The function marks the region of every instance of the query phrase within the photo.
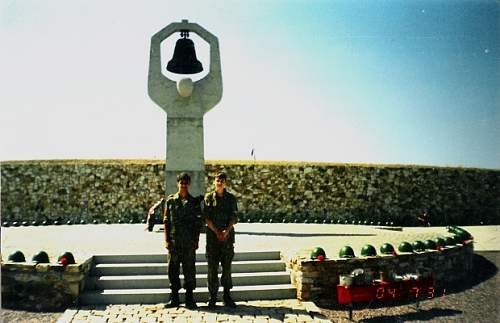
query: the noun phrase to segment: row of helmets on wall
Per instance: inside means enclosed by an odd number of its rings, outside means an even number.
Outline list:
[[[399,244],[397,250],[401,253],[423,252],[427,250],[436,250],[440,251],[447,246],[454,246],[458,244],[462,244],[473,239],[472,235],[464,229],[454,226],[448,228],[448,232],[452,233],[452,236],[442,237],[438,237],[434,239],[418,240],[412,242],[404,241]],[[310,254],[310,259],[322,261],[327,259],[325,251],[322,247],[315,247]],[[366,257],[377,256],[376,248],[372,244],[367,244],[362,247],[360,252],[361,256]],[[379,250],[381,255],[397,255],[396,251],[393,245],[389,243],[385,243],[380,246]],[[351,246],[345,245],[339,251],[339,258],[352,258],[356,257],[353,249]]]
[[[73,254],[70,252],[65,252],[58,257],[57,263],[64,266],[72,264],[75,264],[75,260]],[[41,263],[51,263],[48,254],[44,251],[40,251],[32,256],[31,262],[36,264]],[[9,262],[27,262],[24,253],[19,250],[12,252],[8,257]]]

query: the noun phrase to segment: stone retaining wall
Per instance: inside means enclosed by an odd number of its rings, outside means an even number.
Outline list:
[[[2,306],[33,311],[40,311],[61,310],[77,303],[80,293],[83,291],[85,280],[91,269],[92,260],[91,258],[79,264],[63,266],[58,264],[38,264],[26,262],[24,263],[2,262],[1,267],[1,282]]]
[[[219,170],[227,171],[230,180],[227,187],[237,196],[242,219],[273,221],[277,222],[298,220],[346,220],[393,221],[398,225],[416,225],[416,215],[427,209],[431,213],[433,225],[448,224],[466,225],[483,223],[500,224],[500,170],[411,166],[330,164],[326,163],[262,162],[206,162],[207,188],[211,186],[213,174]],[[49,161],[1,162],[1,205],[2,221],[41,221],[47,219],[65,221],[118,221],[143,220],[146,211],[159,197],[165,188],[165,162],[157,160],[149,161],[139,160]]]
[[[463,245],[459,244],[452,247],[446,247],[441,251],[434,250],[418,253],[401,253],[395,256],[387,255],[372,257],[365,257],[342,259],[330,259],[322,261],[308,259],[302,255],[294,256],[286,260],[291,273],[292,284],[297,288],[297,299],[302,300],[329,300],[336,302],[337,296],[336,287],[339,283],[339,276],[349,274],[355,269],[360,268],[366,271],[373,272],[377,278],[380,271],[387,274],[391,272],[399,274],[410,273],[427,273],[432,275],[436,289],[442,289],[452,282],[457,282],[471,274],[473,262],[473,243],[471,241]]]

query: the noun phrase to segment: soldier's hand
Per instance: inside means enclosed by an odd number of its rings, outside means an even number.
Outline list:
[[[171,242],[166,242],[165,246],[167,250],[171,251],[173,246]]]
[[[223,230],[222,233],[222,237],[223,237],[222,241],[226,240],[229,234],[229,231],[227,230]]]
[[[225,239],[223,232],[218,231],[216,235],[217,235],[217,239],[220,241],[224,241]]]
[[[199,242],[194,242],[193,245],[193,250],[197,250],[199,246],[198,243]]]

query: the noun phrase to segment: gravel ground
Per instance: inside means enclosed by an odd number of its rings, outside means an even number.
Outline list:
[[[48,323],[55,323],[58,319],[64,312],[30,312],[18,310],[6,309],[2,308],[1,317],[0,322],[5,323],[13,322],[26,323],[35,323],[39,322]]]
[[[477,252],[474,260],[475,276],[467,281],[460,287],[449,286],[444,295],[420,302],[420,307],[417,311],[414,303],[396,303],[372,304],[368,309],[368,304],[355,306],[352,319],[356,322],[374,323],[406,322],[468,322],[472,323],[481,322],[500,322],[500,301],[499,296],[500,278],[498,271],[500,264],[500,252]],[[344,308],[337,305],[318,304],[323,314],[334,322],[348,322],[348,311]]]
[[[421,302],[418,312],[414,303],[395,303],[373,304],[369,307],[365,306],[356,306],[353,315],[353,321],[369,323],[386,322],[491,322],[500,322],[500,306],[499,289],[500,277],[497,270],[500,265],[500,251],[495,252],[477,252],[474,259],[475,271],[475,276],[465,282],[459,287],[451,287],[447,288],[445,295]],[[29,312],[2,308],[0,321],[4,323],[15,322],[35,322],[54,323],[61,316],[63,312]],[[344,308],[337,305],[317,304],[321,309],[322,313],[335,322],[349,322],[348,313]]]

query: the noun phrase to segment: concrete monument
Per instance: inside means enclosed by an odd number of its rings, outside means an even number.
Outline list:
[[[183,20],[179,23],[171,23],[152,36],[151,40],[148,82],[148,93],[151,99],[167,113],[167,142],[166,165],[166,194],[176,193],[176,175],[180,172],[188,172],[191,177],[190,193],[196,196],[204,193],[205,185],[204,145],[203,128],[203,116],[217,104],[222,98],[222,79],[218,38],[197,24]],[[203,79],[193,82],[190,77],[183,78],[176,82],[166,77],[161,71],[161,56],[160,43],[174,33],[182,31],[194,32],[210,45],[210,61],[209,72]]]

